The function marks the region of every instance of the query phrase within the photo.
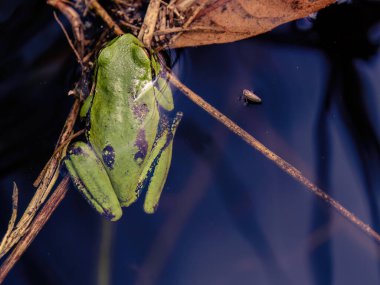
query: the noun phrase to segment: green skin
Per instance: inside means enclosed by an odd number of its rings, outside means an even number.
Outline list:
[[[115,221],[121,217],[122,213],[121,207],[126,207],[133,203],[138,197],[142,188],[147,187],[147,192],[144,203],[144,211],[151,214],[156,210],[162,190],[166,180],[171,161],[173,136],[183,114],[177,113],[174,119],[170,120],[166,113],[174,108],[172,94],[164,79],[160,78],[153,79],[151,74],[158,74],[160,67],[155,58],[150,58],[142,43],[132,35],[127,34],[115,39],[101,51],[97,61],[96,82],[96,87],[94,95],[86,99],[81,110],[81,115],[86,117],[88,127],[86,133],[88,142],[75,142],[70,148],[64,162],[75,185],[93,207],[101,214],[110,220]],[[154,85],[151,80],[156,80]]]

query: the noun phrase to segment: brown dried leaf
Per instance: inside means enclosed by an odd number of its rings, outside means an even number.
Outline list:
[[[180,14],[185,15],[185,22],[182,26],[183,32],[172,38],[169,47],[173,48],[221,43],[231,42],[249,37],[266,32],[284,23],[297,19],[302,18],[327,6],[335,2],[335,0],[232,0],[172,0],[171,5],[175,7]]]

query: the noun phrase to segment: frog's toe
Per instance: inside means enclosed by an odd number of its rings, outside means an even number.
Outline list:
[[[116,221],[120,219],[122,215],[122,210],[120,206],[118,209],[115,209],[111,211],[107,210],[104,211],[101,215],[108,220],[112,221]]]

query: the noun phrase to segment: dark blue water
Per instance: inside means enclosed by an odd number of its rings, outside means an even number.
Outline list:
[[[112,224],[105,222],[92,210],[75,190],[71,190],[40,234],[7,278],[5,284],[97,284],[100,256],[109,266],[110,284],[163,284],[167,285],[208,284],[346,284],[380,284],[380,247],[294,180],[183,96],[177,91],[175,95],[176,108],[185,113],[175,139],[172,165],[158,211],[155,215],[146,215],[142,209],[142,200],[125,210],[122,221]],[[380,37],[380,4],[362,1],[355,4],[332,7],[320,14],[315,23],[301,22],[285,25],[266,35],[230,44],[184,49],[175,68],[180,78],[191,88],[271,149],[289,162],[376,230],[380,232],[379,193],[380,150],[379,146],[380,58],[377,47]],[[12,181],[16,181],[20,188],[21,205],[25,206],[33,193],[32,182],[50,155],[73,99],[66,96],[77,76],[75,60],[58,26],[54,21],[49,7],[35,0],[6,5],[0,14],[1,55],[0,62],[0,124],[2,132],[0,143],[1,232],[5,232],[9,216]],[[261,105],[245,105],[239,98],[243,88],[254,90],[264,100]],[[109,259],[100,253],[101,244],[107,249]],[[104,233],[111,235],[108,244]]]

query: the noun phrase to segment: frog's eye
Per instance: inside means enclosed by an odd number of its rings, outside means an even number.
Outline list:
[[[111,61],[113,55],[111,51],[108,49],[102,49],[99,54],[98,61],[98,63],[99,65],[103,65]]]
[[[149,55],[145,49],[143,48],[135,48],[131,49],[131,56],[134,62],[142,66],[146,66],[150,64]]]

